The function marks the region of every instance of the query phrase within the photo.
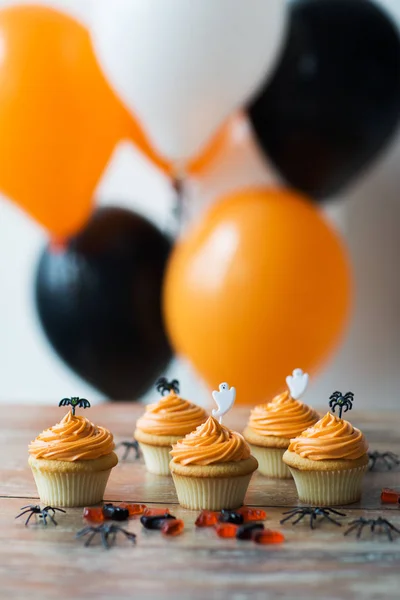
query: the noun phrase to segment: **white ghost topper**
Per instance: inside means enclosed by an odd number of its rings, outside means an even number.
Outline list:
[[[212,416],[219,419],[219,423],[222,423],[222,416],[231,409],[234,403],[236,395],[236,391],[234,387],[229,387],[228,383],[224,382],[219,385],[219,391],[213,391],[212,396],[218,407],[218,409],[212,409]]]
[[[286,382],[290,392],[291,397],[294,399],[298,399],[305,393],[308,383],[309,379],[309,375],[303,372],[302,369],[296,368],[298,369],[294,369],[292,375],[286,376]]]

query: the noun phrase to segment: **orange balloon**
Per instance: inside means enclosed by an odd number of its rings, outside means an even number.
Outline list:
[[[112,92],[98,67],[87,30],[72,18],[46,7],[16,6],[0,10],[0,190],[20,205],[55,236],[62,237],[72,234],[82,226],[92,211],[93,193],[97,183],[117,141],[124,136],[127,126],[127,114]]]
[[[188,357],[213,390],[223,380],[237,388],[237,402],[254,404],[266,401],[285,387],[285,378],[296,367],[311,373],[324,362],[338,342],[348,315],[350,294],[350,274],[347,258],[340,240],[316,207],[293,191],[276,189],[253,189],[234,194],[213,206],[208,214],[175,248],[167,270],[164,294],[164,309],[167,328],[176,351]]]
[[[231,141],[232,130],[235,118],[231,118],[221,127],[200,154],[192,158],[185,166],[188,175],[197,176],[201,175],[216,159],[218,155],[222,154]],[[159,168],[165,172],[168,176],[172,177],[176,174],[174,164],[165,159],[154,150],[145,133],[138,119],[131,115],[129,129],[129,137],[142,152]]]

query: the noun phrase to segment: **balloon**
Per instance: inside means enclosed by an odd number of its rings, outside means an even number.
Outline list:
[[[95,213],[86,227],[63,248],[49,246],[44,251],[39,262],[36,279],[36,303],[40,321],[51,344],[63,360],[84,379],[109,397],[120,400],[135,399],[146,390],[166,367],[171,357],[171,350],[164,331],[161,309],[161,288],[165,265],[170,249],[170,244],[166,237],[150,223],[138,215],[119,208],[102,208]]]
[[[324,198],[338,192],[366,166],[385,145],[394,131],[400,115],[400,42],[395,26],[381,8],[367,1],[349,0],[298,0],[292,3],[289,36],[283,58],[273,78],[251,105],[248,112],[257,139],[261,147],[289,183],[293,186],[317,198]]]
[[[96,62],[87,30],[72,18],[49,8],[33,6],[6,7],[0,11],[0,34],[1,46],[0,81],[0,191],[16,202],[54,235],[60,237],[68,236],[78,230],[88,218],[92,210],[93,192],[116,143],[124,134],[128,115],[107,84]]]
[[[176,351],[188,357],[212,389],[217,389],[220,382],[225,381],[237,388],[237,402],[254,404],[268,400],[285,386],[285,377],[298,367],[312,373],[326,360],[338,342],[348,315],[350,291],[350,276],[346,255],[336,234],[324,220],[318,209],[294,192],[276,189],[254,189],[233,194],[214,206],[206,216],[176,247],[172,254],[167,271],[164,292],[164,307],[167,329]]]
[[[98,0],[94,3],[92,31],[94,44],[99,61],[110,82],[132,113],[136,114],[149,136],[150,142],[163,157],[175,161],[183,161],[199,154],[211,136],[229,115],[247,100],[273,68],[281,45],[286,13],[284,0],[219,0],[215,2],[200,0],[114,0],[111,7],[109,0]]]

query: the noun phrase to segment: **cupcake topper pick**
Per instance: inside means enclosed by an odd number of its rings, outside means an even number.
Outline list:
[[[353,399],[354,401],[354,395],[351,391],[343,395],[340,391],[335,391],[330,397],[329,406],[334,414],[336,407],[339,407],[339,418],[342,418],[342,411],[346,412],[352,409]]]
[[[77,406],[84,409],[91,407],[89,401],[83,398],[75,397],[71,397],[69,398],[64,398],[59,402],[59,406],[71,406],[72,408],[72,415],[75,416],[75,411]]]
[[[168,381],[166,377],[161,377],[157,380],[156,384],[156,388],[158,392],[162,395],[166,393],[170,393],[171,391],[177,394],[178,394],[180,390],[179,381],[175,379]]]
[[[298,369],[294,369],[292,375],[286,376],[286,382],[289,389],[290,394],[293,399],[298,399],[305,393],[308,383],[309,379],[309,375],[303,372],[302,369],[296,368]]]
[[[224,382],[219,385],[219,391],[213,391],[212,396],[217,405],[218,409],[212,409],[212,415],[214,418],[218,418],[220,425],[222,422],[222,416],[231,409],[234,403],[236,395],[236,391],[234,387],[230,388],[228,383]]]

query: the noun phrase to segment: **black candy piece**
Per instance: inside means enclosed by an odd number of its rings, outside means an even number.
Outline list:
[[[126,521],[129,517],[129,513],[128,509],[116,506],[111,503],[106,503],[103,507],[102,511],[105,519],[110,519],[116,521]]]
[[[238,528],[236,534],[236,538],[242,540],[251,540],[252,538],[253,532],[257,530],[264,530],[264,524],[255,522],[251,523],[245,524]]]
[[[239,525],[243,524],[244,520],[243,514],[227,509],[222,509],[218,518],[219,522],[226,523],[230,523]]]
[[[159,515],[149,516],[143,515],[140,519],[141,524],[147,529],[152,530],[160,530],[166,520],[171,519],[176,519],[176,517],[166,512],[165,515]]]

